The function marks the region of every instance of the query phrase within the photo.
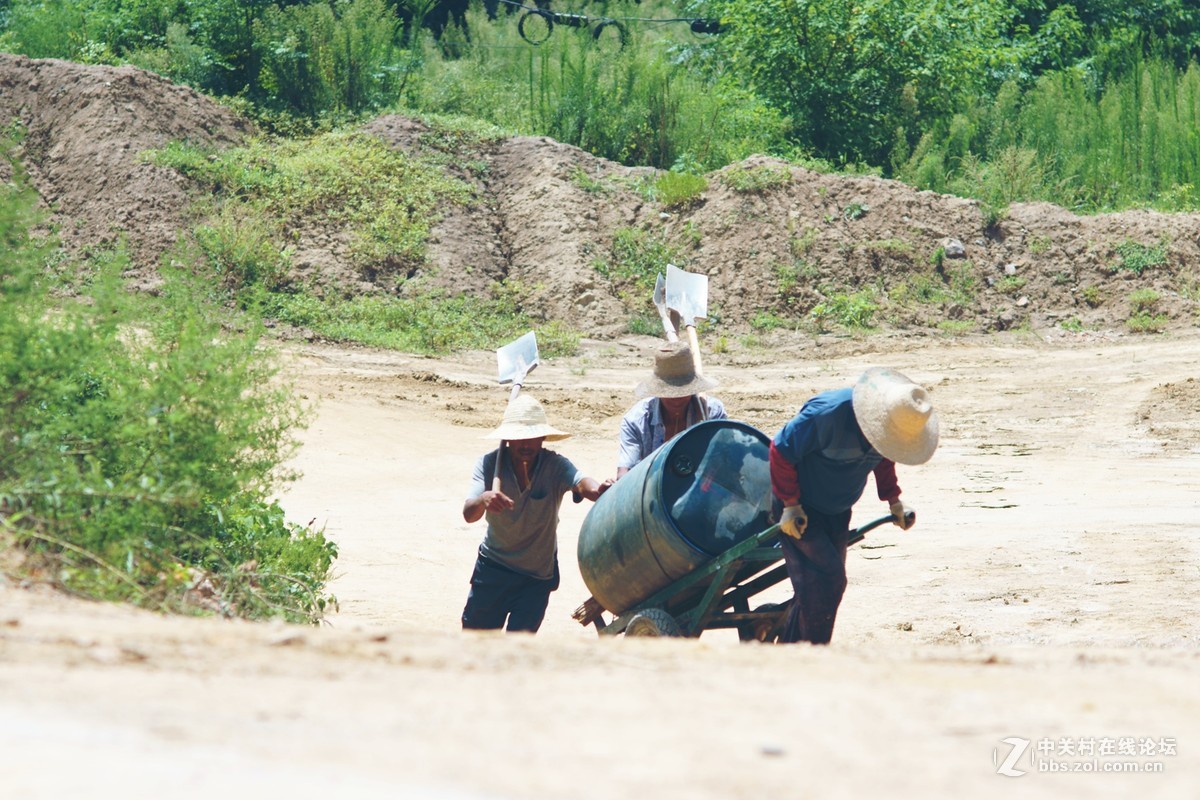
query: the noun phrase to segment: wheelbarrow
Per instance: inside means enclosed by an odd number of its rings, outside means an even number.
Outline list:
[[[751,610],[752,598],[788,578],[778,540],[779,526],[774,525],[738,543],[682,577],[663,587],[610,621],[604,620],[604,608],[592,597],[573,612],[573,618],[583,625],[594,625],[601,636],[664,636],[698,638],[705,630],[736,629],[742,641],[774,642],[778,640],[792,601],[762,604]],[[862,540],[868,532],[895,519],[888,514],[849,532],[848,545]]]

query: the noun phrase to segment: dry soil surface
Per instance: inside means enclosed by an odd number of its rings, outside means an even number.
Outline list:
[[[944,426],[941,448],[927,465],[899,470],[905,497],[919,512],[915,529],[879,528],[849,554],[850,584],[830,647],[742,644],[718,631],[694,640],[601,638],[570,618],[587,594],[575,562],[576,535],[588,505],[563,504],[560,538],[563,581],[539,635],[463,634],[457,625],[482,524],[466,525],[459,515],[473,461],[488,446],[479,437],[498,422],[506,390],[496,386],[490,351],[443,360],[308,345],[289,352],[300,391],[318,406],[295,462],[305,475],[282,498],[293,520],[321,524],[342,549],[333,586],[341,609],[316,628],[165,617],[0,585],[0,791],[4,797],[592,798],[1015,797],[1195,798],[1200,779],[1200,540],[1195,529],[1200,497],[1200,336],[1046,342],[1032,337],[888,347],[852,340],[797,356],[763,355],[753,363],[712,355],[706,364],[731,412],[771,434],[814,391],[845,384],[867,365],[893,365],[931,388]],[[616,422],[646,370],[645,339],[587,343],[580,356],[543,363],[526,389],[545,401],[552,423],[577,434],[556,447],[596,477],[614,473]],[[860,523],[884,512],[870,488],[855,512]]]

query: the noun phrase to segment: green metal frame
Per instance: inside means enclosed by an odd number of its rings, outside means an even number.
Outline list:
[[[755,625],[765,621],[778,622],[787,609],[786,603],[766,611],[749,611],[749,598],[787,578],[786,568],[783,564],[767,569],[782,560],[782,550],[775,544],[780,526],[775,525],[735,545],[705,564],[663,588],[607,624],[599,617],[594,621],[600,635],[617,635],[624,632],[633,618],[645,609],[662,608],[674,616],[684,636],[697,639],[704,630],[737,628],[744,638],[752,638],[749,633]],[[875,520],[851,532],[847,545],[852,545],[863,539],[866,533],[882,524],[893,521],[893,517],[889,515]],[[702,591],[700,600],[691,602]]]

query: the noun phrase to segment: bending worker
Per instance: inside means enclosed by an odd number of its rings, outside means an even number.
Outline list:
[[[462,618],[463,629],[498,629],[507,626],[508,631],[536,632],[544,619],[550,593],[558,588],[560,577],[557,556],[557,528],[562,497],[571,490],[594,502],[612,484],[611,480],[600,483],[582,473],[568,458],[543,448],[543,442],[567,439],[570,435],[550,426],[540,402],[526,394],[520,394],[509,403],[500,426],[484,437],[501,441],[501,447],[480,457],[475,465],[469,495],[463,506],[463,518],[468,524],[487,516],[487,529],[477,557]],[[499,489],[491,488],[498,458],[502,458]]]
[[[719,399],[699,394],[716,388],[718,381],[696,374],[690,346],[685,342],[667,343],[656,352],[653,375],[635,388],[635,396],[640,398],[624,416],[620,425],[617,475],[618,479],[666,442],[693,425],[708,419],[722,419],[727,417],[725,407]]]
[[[938,421],[926,390],[901,374],[887,368],[873,368],[865,371],[854,386],[814,395],[776,435],[770,447],[770,469],[775,518],[780,520],[780,541],[795,595],[780,641],[825,644],[831,640],[835,619],[847,582],[845,565],[852,509],[864,491],[868,475],[874,474],[879,498],[888,503],[896,525],[906,530],[915,523],[915,512],[902,501],[894,464],[918,465],[930,459],[938,445]]]

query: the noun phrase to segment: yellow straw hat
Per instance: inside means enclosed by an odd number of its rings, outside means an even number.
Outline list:
[[[540,403],[530,395],[522,393],[508,403],[501,425],[481,438],[487,439],[512,440],[544,438],[548,441],[557,441],[569,438],[569,434],[554,428],[548,424],[546,415]]]
[[[884,457],[898,463],[909,465],[922,464],[931,458],[938,445],[939,429],[938,419],[926,390],[900,373],[887,368],[877,367],[864,371],[853,388],[852,404],[856,420],[868,441]]]

